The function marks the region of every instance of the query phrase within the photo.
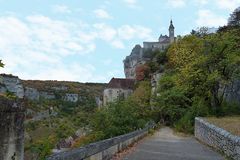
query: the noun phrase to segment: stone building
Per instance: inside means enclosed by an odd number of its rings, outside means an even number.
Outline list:
[[[105,105],[111,102],[113,102],[120,99],[124,99],[126,98],[133,93],[134,86],[135,82],[135,80],[131,79],[124,79],[116,78],[112,78],[110,82],[108,84],[104,91],[103,96],[103,105]]]
[[[170,21],[169,32],[169,36],[161,34],[157,42],[143,42],[143,47],[139,46],[141,45],[136,45],[133,49],[130,55],[125,58],[124,63],[124,70],[126,78],[130,79],[134,79],[136,78],[136,74],[135,70],[138,65],[144,64],[150,60],[150,58],[144,55],[146,54],[143,54],[149,51],[155,51],[157,50],[162,51],[166,50],[169,45],[174,42],[176,38],[175,37],[174,32],[175,28],[173,24],[172,20]]]

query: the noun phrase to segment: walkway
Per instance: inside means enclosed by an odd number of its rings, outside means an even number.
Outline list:
[[[200,143],[192,137],[182,137],[174,135],[172,129],[166,127],[161,129],[157,132],[151,137],[147,138],[141,143],[137,145],[136,150],[123,158],[123,160],[223,160],[224,158],[219,154],[214,151],[208,147]]]

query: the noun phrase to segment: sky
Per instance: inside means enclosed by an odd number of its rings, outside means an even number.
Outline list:
[[[142,41],[156,41],[160,34],[168,34],[169,21],[172,18],[175,28],[176,35],[185,35],[191,32],[191,30],[201,26],[214,27],[222,26],[226,24],[230,13],[240,5],[240,0],[20,0],[0,0],[0,58],[6,66],[0,72],[16,75],[21,79],[56,80],[87,82],[108,82],[112,77],[119,78],[124,78],[123,59],[130,54],[133,47],[137,44],[142,45]]]

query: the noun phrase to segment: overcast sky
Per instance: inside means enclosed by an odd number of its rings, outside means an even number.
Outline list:
[[[193,29],[201,26],[216,27],[226,24],[229,14],[240,5],[240,0],[0,0],[0,57],[6,65],[0,72],[9,73],[19,76],[21,79],[62,80],[86,82],[107,82],[113,77],[124,77],[123,65],[122,61],[131,51],[135,44],[142,44],[143,41],[153,41],[157,40],[160,34],[168,34],[168,30],[169,22],[172,17],[176,30],[176,35],[182,35],[187,34]]]

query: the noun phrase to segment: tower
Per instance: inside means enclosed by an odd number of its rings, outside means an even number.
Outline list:
[[[174,32],[175,27],[174,26],[172,20],[170,22],[169,30],[169,34],[170,42],[173,43],[175,39]]]

